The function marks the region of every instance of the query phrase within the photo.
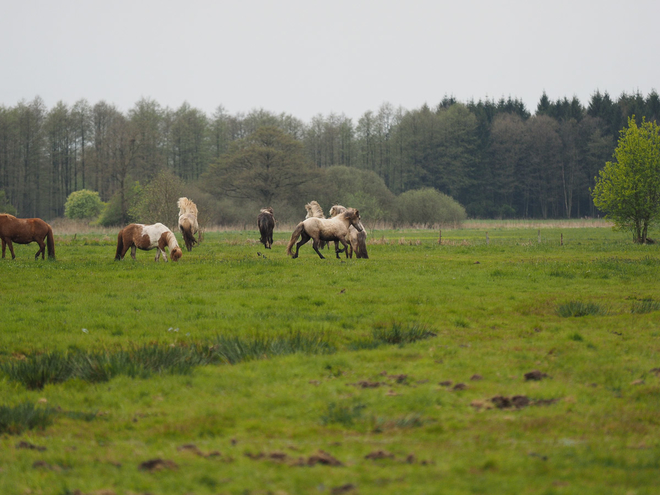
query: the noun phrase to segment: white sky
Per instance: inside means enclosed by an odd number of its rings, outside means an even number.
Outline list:
[[[436,105],[447,94],[461,101],[512,97],[522,99],[533,114],[544,89],[551,99],[577,96],[585,106],[596,89],[616,97],[639,90],[645,97],[652,89],[660,90],[660,67],[657,40],[660,0],[556,0],[552,1],[440,0],[182,0],[0,0],[0,105],[11,106],[39,95],[50,108],[60,100],[70,105],[85,97],[92,105],[104,99],[126,112],[142,97],[154,99],[164,107],[176,108],[185,102],[210,114],[221,104],[231,114],[258,109],[288,113],[308,123],[314,115],[345,114],[356,122],[367,110],[377,111],[383,102],[409,109]]]

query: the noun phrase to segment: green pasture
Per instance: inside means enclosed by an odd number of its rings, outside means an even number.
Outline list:
[[[290,232],[276,232],[273,250],[264,250],[255,231],[208,232],[201,245],[175,263],[153,262],[155,252],[137,252],[137,260],[114,261],[115,234],[56,235],[56,262],[33,260],[37,245],[15,246],[16,260],[0,260],[0,494],[73,494],[414,493],[657,494],[660,445],[660,247],[634,245],[627,234],[601,228],[540,227],[503,226],[487,225],[476,228],[437,230],[369,230],[369,260],[337,258],[328,250],[323,261],[306,244],[295,261],[284,254]]]

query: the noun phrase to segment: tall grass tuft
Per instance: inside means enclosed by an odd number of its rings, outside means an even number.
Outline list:
[[[43,429],[52,424],[54,418],[59,412],[53,408],[37,408],[32,402],[25,402],[15,406],[0,406],[0,434],[10,434],[17,435],[22,433],[23,431],[37,428]]]
[[[323,334],[304,334],[300,332],[293,332],[287,335],[277,336],[256,335],[250,338],[242,338],[238,336],[217,336],[210,349],[213,356],[223,362],[231,364],[276,356],[300,353],[309,355],[320,354],[327,354],[335,352],[335,348],[328,342]]]
[[[245,361],[295,353],[312,354],[330,354],[336,350],[322,334],[304,334],[300,332],[293,332],[287,335],[279,336],[256,335],[250,338],[218,336],[213,342],[199,343],[186,346],[168,346],[157,344],[147,344],[133,348],[95,351],[84,351],[78,350],[65,353],[55,352],[31,356],[21,361],[9,361],[0,363],[0,369],[13,381],[21,383],[28,389],[41,389],[47,384],[64,382],[69,379],[76,378],[92,383],[105,382],[121,374],[133,378],[147,378],[153,374],[190,374],[195,367],[204,365],[226,363],[233,364]]]
[[[46,384],[63,382],[71,377],[71,363],[66,354],[55,351],[47,353],[34,355],[24,360],[4,362],[1,364],[0,369],[7,374],[10,379],[24,384],[29,390],[42,389]]]
[[[416,323],[412,323],[407,326],[397,322],[393,322],[389,327],[378,327],[373,329],[373,338],[375,342],[393,345],[399,345],[411,343],[433,337],[438,335],[428,330],[426,326]]]
[[[660,301],[655,301],[651,299],[645,299],[638,301],[633,301],[631,311],[631,313],[636,314],[644,314],[660,310]]]
[[[339,405],[334,402],[329,402],[326,407],[326,412],[321,417],[321,424],[326,425],[336,423],[346,426],[352,425],[356,420],[360,419],[362,415],[362,411],[366,406],[360,403],[352,405]]]
[[[604,316],[608,314],[607,309],[595,303],[586,303],[579,301],[572,301],[559,305],[557,308],[557,314],[562,317],[581,317],[590,315],[597,316]]]

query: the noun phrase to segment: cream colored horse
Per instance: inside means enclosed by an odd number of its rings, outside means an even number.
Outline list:
[[[197,219],[198,211],[195,203],[184,196],[177,201],[177,207],[180,208],[178,226],[183,236],[184,242],[188,251],[191,251],[193,246],[198,243],[194,236],[198,231],[199,227]]]
[[[357,258],[363,258],[368,259],[366,244],[367,233],[360,221],[360,227],[361,225],[363,230],[359,231],[351,225],[349,228],[349,248],[346,253],[346,256],[352,258],[353,252],[355,252]],[[343,212],[347,209],[340,205],[334,205],[330,210],[331,217],[334,217]]]
[[[294,258],[298,258],[299,248],[311,239],[313,240],[313,248],[321,259],[325,259],[319,250],[321,241],[329,242],[334,240],[340,243],[345,247],[341,250],[338,249],[338,245],[336,245],[336,256],[339,260],[339,254],[347,249],[348,243],[347,239],[348,235],[349,226],[354,226],[358,231],[362,230],[360,220],[359,211],[351,208],[331,219],[312,217],[306,219],[297,225],[287,246],[287,254]],[[292,252],[292,247],[300,236],[301,240],[296,245],[296,251],[294,255]]]

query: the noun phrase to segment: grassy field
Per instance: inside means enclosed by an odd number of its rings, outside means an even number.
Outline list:
[[[138,261],[113,262],[116,232],[56,233],[57,262],[33,260],[36,245],[15,246],[17,259],[0,261],[0,494],[59,494],[407,493],[656,494],[660,462],[660,247],[634,245],[626,234],[582,222],[537,224],[484,222],[459,229],[437,230],[369,230],[369,260],[319,259],[308,244],[294,261],[284,254],[290,231],[277,232],[273,251],[263,250],[254,231],[208,231],[202,244],[177,263],[153,263],[153,253],[137,252]]]

